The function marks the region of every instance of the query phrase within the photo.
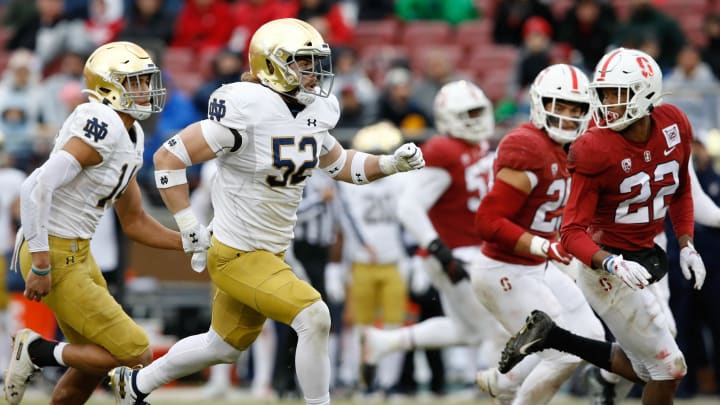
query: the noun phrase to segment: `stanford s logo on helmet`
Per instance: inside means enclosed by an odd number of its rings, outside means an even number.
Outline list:
[[[608,53],[600,60],[595,69],[593,80],[590,85],[592,101],[592,109],[593,117],[598,127],[620,131],[641,118],[650,114],[653,108],[660,103],[662,96],[662,72],[656,61],[649,55],[644,52],[633,49],[619,48]],[[615,104],[607,104],[604,98],[609,94],[617,95]],[[624,106],[624,112],[620,113],[614,111]]]
[[[326,97],[330,95],[334,78],[331,62],[331,49],[316,29],[306,22],[292,18],[286,18],[271,21],[263,25],[254,33],[249,46],[249,61],[251,72],[261,80],[262,84],[277,92],[293,97],[303,104],[309,104],[313,102],[315,97]],[[316,79],[311,88],[307,88],[302,84],[305,76],[312,76]],[[309,62],[304,64],[310,68],[302,68],[298,65],[299,74],[295,72],[291,66],[301,60]]]
[[[91,99],[108,105],[117,111],[125,112],[138,120],[143,120],[147,118],[153,113],[161,112],[165,104],[166,90],[162,84],[160,69],[155,64],[148,54],[142,47],[130,42],[113,42],[101,46],[92,53],[86,62],[83,72],[87,87],[84,92],[88,93]],[[147,86],[143,85],[142,77],[149,74],[149,82]]]

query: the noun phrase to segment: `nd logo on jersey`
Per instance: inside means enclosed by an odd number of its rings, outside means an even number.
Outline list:
[[[92,119],[88,119],[83,129],[84,134],[87,138],[92,139],[96,142],[105,138],[108,132],[107,128],[108,124],[104,122],[99,122],[97,118],[93,117]]]
[[[218,100],[217,98],[213,98],[208,107],[208,115],[209,119],[213,119],[220,122],[222,118],[226,115],[226,111],[225,100]]]

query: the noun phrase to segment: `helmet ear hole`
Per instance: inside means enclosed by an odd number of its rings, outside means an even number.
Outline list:
[[[275,71],[275,67],[274,66],[269,59],[265,61],[267,66],[268,72],[270,75],[273,75]]]

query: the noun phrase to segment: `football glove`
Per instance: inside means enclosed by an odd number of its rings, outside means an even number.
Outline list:
[[[382,172],[387,175],[393,174],[399,172],[403,172],[420,169],[425,166],[425,161],[421,150],[413,143],[407,143],[397,148],[393,154],[380,156],[379,165]]]
[[[703,286],[706,275],[706,269],[702,260],[699,254],[695,249],[693,243],[689,243],[686,247],[682,248],[680,252],[680,265],[682,273],[686,280],[691,280],[691,276],[694,275],[695,279],[694,288],[699,291]]]
[[[427,251],[435,257],[442,265],[443,270],[447,275],[452,283],[456,284],[465,279],[469,279],[469,276],[465,268],[464,262],[454,257],[451,250],[439,239],[434,239],[428,246]]]
[[[622,255],[610,255],[603,260],[602,265],[603,269],[609,273],[613,274],[620,278],[627,286],[634,290],[645,286],[649,284],[649,280],[652,276],[642,265],[634,261],[624,260]]]
[[[177,212],[174,217],[179,228],[181,234],[183,249],[187,255],[188,254],[206,251],[210,246],[210,230],[198,222],[190,207]]]

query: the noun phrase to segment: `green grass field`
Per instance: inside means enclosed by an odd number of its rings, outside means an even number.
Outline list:
[[[233,404],[256,405],[274,404],[305,405],[303,401],[259,401],[252,399],[246,391],[236,390],[229,394],[225,400],[208,400],[202,397],[202,390],[195,388],[164,388],[156,392],[148,399],[152,405],[171,405],[182,404],[205,405],[228,405]],[[383,402],[339,400],[333,401],[332,405],[373,404],[378,405],[417,404],[458,405],[490,405],[491,403],[487,397],[480,396],[471,400],[466,399],[462,400],[458,398],[438,399],[420,397],[416,398]],[[44,405],[48,403],[48,393],[37,390],[27,392],[23,405]],[[551,402],[552,405],[586,405],[590,402],[586,399],[561,395]],[[720,405],[720,397],[702,399],[688,400],[676,400],[675,405]],[[92,405],[115,405],[113,400],[106,392],[97,392],[87,404]],[[640,404],[639,400],[625,400],[622,404]]]

